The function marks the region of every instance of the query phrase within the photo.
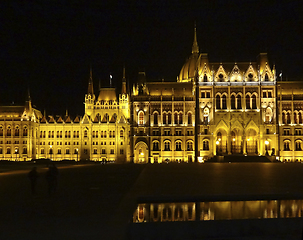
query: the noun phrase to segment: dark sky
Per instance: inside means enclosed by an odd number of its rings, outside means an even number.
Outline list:
[[[162,79],[175,80],[186,58],[190,55],[193,38],[193,30],[195,20],[197,25],[197,33],[200,52],[208,52],[210,61],[254,61],[259,52],[268,52],[270,63],[276,65],[277,71],[283,70],[283,77],[289,79],[303,79],[303,1],[266,1],[236,0],[230,1],[200,0],[198,5],[188,0],[186,5],[173,1],[157,1],[144,4],[140,0],[129,4],[117,1],[107,4],[103,0],[98,3],[87,3],[88,1],[79,1],[75,4],[70,1],[11,1],[0,2],[0,79],[1,83],[0,94],[0,104],[23,104],[29,87],[33,103],[42,113],[45,109],[48,114],[64,114],[67,108],[72,115],[83,114],[84,110],[83,102],[89,76],[89,68],[92,64],[95,91],[97,91],[100,80],[102,86],[109,86],[109,74],[113,74],[113,82],[120,88],[123,64],[126,66],[126,78],[132,82],[136,81],[138,69],[145,69],[148,79],[153,80]]]

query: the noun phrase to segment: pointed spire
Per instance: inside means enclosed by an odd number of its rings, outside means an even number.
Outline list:
[[[29,113],[27,114],[31,114],[32,108],[31,100],[30,96],[29,87],[28,89],[27,98],[25,102],[25,110]]]
[[[125,70],[125,64],[123,67],[123,72],[122,85],[122,89],[121,93],[124,94],[126,94],[126,85]]]
[[[192,54],[197,53],[199,53],[199,47],[197,41],[196,27],[196,23],[195,22],[194,33],[194,39],[192,49]]]
[[[93,87],[92,72],[92,68],[90,65],[90,76],[88,86],[88,94],[94,95],[92,94],[94,94]]]
[[[28,90],[27,101],[31,101],[30,91],[29,87]]]
[[[112,86],[112,77],[113,79],[111,72],[109,76],[110,84],[110,89]]]

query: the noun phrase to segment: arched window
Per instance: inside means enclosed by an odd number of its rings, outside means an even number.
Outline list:
[[[302,151],[301,145],[301,141],[296,141],[295,144],[295,151]]]
[[[203,82],[207,82],[207,78],[206,74],[204,74],[203,81]]]
[[[222,98],[222,109],[227,109],[227,102],[226,95],[223,95]]]
[[[299,122],[299,124],[302,124],[302,113],[300,111],[298,114]]]
[[[183,113],[179,113],[179,124],[183,124]]]
[[[269,78],[267,73],[266,72],[264,80],[267,81],[269,81]]]
[[[7,154],[11,154],[11,149],[8,147],[6,152]]]
[[[170,142],[168,141],[167,140],[164,144],[164,151],[170,151]]]
[[[237,98],[237,109],[242,109],[241,96],[242,95],[238,95]]]
[[[176,142],[176,146],[175,150],[178,151],[182,151],[181,146],[181,142],[179,141]]]
[[[106,113],[103,118],[101,122],[103,123],[107,123],[109,120],[109,115]]]
[[[139,125],[143,125],[144,123],[144,115],[143,111],[140,111],[138,115],[138,123]]]
[[[171,124],[172,119],[172,115],[169,111],[168,116],[168,124]]]
[[[167,122],[167,114],[165,113],[163,113],[163,124],[166,124]]]
[[[153,151],[159,151],[160,150],[159,147],[159,142],[158,141],[154,141],[153,144]]]
[[[0,126],[0,136],[3,136],[3,128],[4,127]]]
[[[124,134],[124,131],[122,130],[120,130],[120,138],[123,138]]]
[[[191,125],[192,123],[192,114],[190,111],[188,114],[188,124]]]
[[[15,129],[15,136],[17,136],[18,137],[20,133],[19,134],[19,129],[18,125]]]
[[[208,81],[206,73],[205,75],[204,73],[203,82],[207,82]]]
[[[252,109],[257,109],[256,95],[254,95],[256,94],[252,95]]]
[[[233,94],[231,97],[231,109],[236,109],[235,98],[235,97]]]
[[[208,140],[204,140],[203,143],[203,150],[207,151],[208,149],[209,151],[209,141]]]
[[[218,94],[216,97],[216,109],[221,109],[220,97]]]
[[[174,113],[174,124],[178,124],[178,113],[176,113],[178,112]]]
[[[187,141],[187,151],[193,151],[193,144],[190,140],[188,143]]]
[[[288,141],[284,141],[284,151],[290,151],[290,142]]]
[[[88,134],[88,132],[86,128],[84,131],[84,137],[87,138]]]
[[[246,109],[250,109],[251,108],[250,105],[250,96],[248,95],[246,95]]]
[[[27,127],[24,127],[23,132],[23,136],[27,136],[28,132]]]
[[[23,154],[27,154],[27,148],[25,146],[23,149]]]
[[[7,129],[7,134],[5,135],[10,136],[11,136],[11,127],[9,125]]]
[[[154,114],[154,125],[158,125],[158,114],[156,111]]]

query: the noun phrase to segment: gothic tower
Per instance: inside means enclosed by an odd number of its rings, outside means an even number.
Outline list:
[[[90,116],[92,115],[94,109],[94,105],[95,97],[93,87],[92,72],[92,68],[90,68],[90,76],[88,86],[88,91],[86,95],[85,96],[85,113]]]
[[[130,117],[130,111],[129,98],[129,94],[127,92],[126,84],[125,71],[125,67],[123,67],[123,71],[122,86],[121,94],[119,96],[119,105],[122,112],[122,113],[126,119],[129,119]]]

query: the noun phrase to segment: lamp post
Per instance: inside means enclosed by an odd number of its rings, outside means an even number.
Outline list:
[[[18,151],[19,150],[15,149],[15,159],[17,162],[17,155]]]
[[[77,147],[76,151],[77,157],[77,163],[78,161],[78,153],[79,149]]]
[[[269,141],[267,139],[265,142],[265,147],[266,153],[264,154],[268,155],[268,149]]]

